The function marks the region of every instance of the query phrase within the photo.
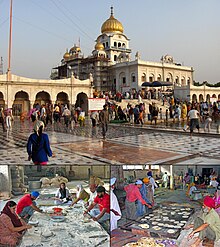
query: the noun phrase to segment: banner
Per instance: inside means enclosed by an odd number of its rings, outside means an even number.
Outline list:
[[[103,98],[88,98],[88,110],[91,111],[98,111],[102,110],[104,105],[105,105],[105,99]]]

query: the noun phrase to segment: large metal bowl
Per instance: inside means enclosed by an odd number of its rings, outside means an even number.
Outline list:
[[[40,189],[42,184],[42,182],[40,181],[29,181],[28,183],[29,187],[29,191],[30,190]]]

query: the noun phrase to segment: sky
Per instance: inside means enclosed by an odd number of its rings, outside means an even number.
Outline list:
[[[220,82],[220,4],[220,0],[106,0],[81,0],[77,1],[71,0],[13,0],[12,44],[11,67],[12,73],[21,76],[32,78],[45,79],[49,79],[52,68],[59,65],[64,53],[76,44],[80,44],[84,56],[90,55],[94,49],[96,39],[101,33],[101,25],[110,17],[110,7],[114,6],[114,15],[123,25],[124,29],[124,33],[130,40],[130,47],[132,51],[132,61],[136,52],[139,51],[142,60],[155,62],[159,62],[162,56],[168,54],[173,56],[175,62],[194,68],[194,80],[200,82],[207,81],[211,83],[215,83]],[[9,10],[10,0],[0,0],[0,57],[3,57],[3,72],[7,72],[8,62],[9,20]]]

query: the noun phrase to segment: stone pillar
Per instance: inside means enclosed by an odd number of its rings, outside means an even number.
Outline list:
[[[30,101],[30,110],[34,108],[33,106],[34,106],[35,101],[31,100]]]
[[[170,165],[170,189],[173,190],[174,188],[174,176],[173,169],[173,165]]]
[[[9,165],[0,165],[0,195],[4,196],[5,197],[11,196],[12,185],[11,180],[11,174]]]

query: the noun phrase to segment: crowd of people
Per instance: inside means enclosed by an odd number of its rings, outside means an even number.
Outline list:
[[[22,238],[22,237],[26,230],[33,227],[28,223],[31,217],[35,211],[43,214],[47,213],[39,207],[36,202],[40,195],[39,191],[33,191],[30,193],[25,195],[19,199],[18,203],[10,200],[6,204],[1,212],[0,217],[0,244],[5,246],[9,246],[13,247],[18,245]],[[72,206],[77,203],[82,203],[86,208],[83,214],[85,215],[89,214],[91,218],[101,224],[110,220],[110,195],[106,191],[105,187],[98,185],[94,184],[90,184],[90,193],[86,192],[82,185],[77,185],[76,191],[67,188],[65,183],[61,183],[59,188],[53,198],[55,205],[61,205]]]
[[[202,203],[202,209],[197,216],[193,220],[192,224],[187,224],[184,228],[185,230],[192,229],[187,235],[188,240],[192,238],[194,239],[193,244],[189,246],[197,247],[200,246],[201,242],[206,246],[214,246],[214,243],[220,239],[220,186],[218,185],[217,178],[216,173],[213,171],[209,177],[209,182],[208,186],[215,188],[214,196],[205,196],[201,198]],[[156,180],[156,175],[154,180],[152,171],[148,171],[146,177],[142,179],[137,179],[134,183],[130,183],[123,188],[126,193],[125,206],[125,210],[124,217],[128,220],[135,222],[138,222],[140,218],[147,214],[149,215],[154,209],[155,204],[154,197],[154,191],[158,186]],[[111,222],[113,222],[111,230],[117,229],[118,225],[118,220],[120,220],[122,216],[122,210],[123,206],[122,201],[119,207],[119,200],[114,193],[116,178],[112,178],[110,183],[112,190],[112,203],[111,210],[115,211],[115,214],[112,214]],[[188,172],[184,177],[184,183],[190,189],[191,181],[195,181],[194,185],[197,191],[199,187],[203,182],[202,177],[198,175],[194,176],[190,176]],[[169,178],[167,172],[164,172],[162,178],[162,184],[166,189]],[[211,183],[215,180],[217,183]],[[186,190],[189,192],[189,189]],[[187,188],[185,185],[185,189]]]

